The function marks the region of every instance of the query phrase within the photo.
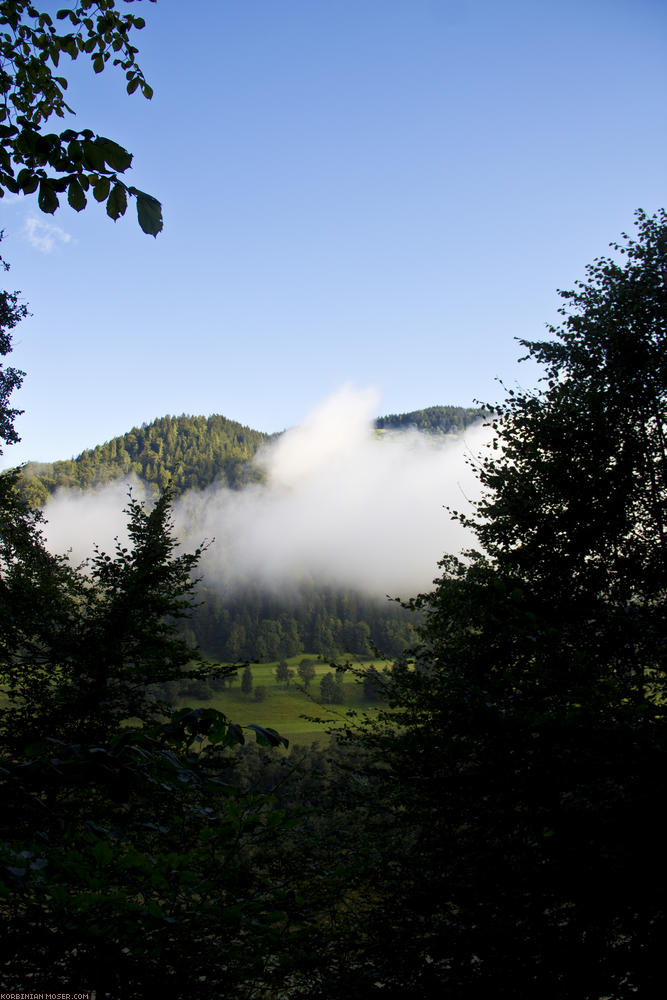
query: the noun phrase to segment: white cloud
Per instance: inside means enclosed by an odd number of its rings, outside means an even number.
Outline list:
[[[182,496],[175,505],[176,537],[190,550],[206,538],[215,540],[203,558],[201,569],[206,582],[226,588],[250,582],[281,591],[296,586],[304,579],[356,588],[374,595],[399,594],[404,597],[429,588],[444,552],[457,553],[475,545],[472,535],[451,517],[446,507],[467,511],[481,489],[470,463],[489,442],[491,431],[476,425],[457,438],[432,437],[413,431],[375,435],[372,417],[379,403],[375,392],[343,389],[258,454],[256,462],[266,475],[266,482],[237,492],[218,485]],[[122,512],[127,486],[122,480],[96,493],[59,493],[47,504],[47,537],[54,552],[72,547],[75,562],[91,552],[93,539],[109,552],[116,534],[125,541]]]
[[[36,216],[29,216],[26,220],[23,231],[24,237],[31,246],[40,252],[46,254],[51,254],[58,245],[70,243],[72,236],[58,226]]]
[[[251,581],[280,591],[307,577],[325,583],[353,587],[381,597],[388,593],[406,596],[428,588],[438,571],[437,564],[445,552],[458,553],[474,545],[474,537],[449,515],[446,506],[470,512],[469,500],[479,496],[479,485],[470,461],[489,443],[490,431],[478,425],[457,439],[433,437],[413,431],[386,433],[378,440],[372,420],[378,401],[376,393],[345,388],[326,400],[297,427],[291,429],[259,453],[255,462],[266,472],[267,482],[238,492],[219,487],[185,494],[175,505],[176,535],[191,549],[204,538],[216,538],[201,564],[206,581],[231,586]]]

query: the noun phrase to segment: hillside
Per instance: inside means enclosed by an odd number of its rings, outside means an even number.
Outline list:
[[[382,431],[415,429],[421,432],[436,435],[455,434],[463,432],[467,426],[480,419],[483,411],[478,408],[468,408],[453,406],[435,406],[424,409],[418,410],[403,414],[391,414],[386,416],[378,417],[375,422],[377,429]]]
[[[328,660],[349,654],[368,658],[376,648],[391,657],[399,656],[415,640],[412,628],[416,617],[394,602],[362,596],[351,589],[332,589],[321,585],[301,586],[297,592],[284,592],[279,598],[251,584],[228,592],[221,580],[213,580],[199,587],[200,602],[185,632],[211,656],[221,660],[255,659],[263,661],[314,653]],[[249,428],[220,415],[206,416],[165,416],[85,452],[71,460],[48,464],[28,463],[23,470],[23,493],[34,505],[42,506],[59,487],[84,491],[131,473],[160,489],[171,481],[177,495],[191,489],[202,490],[215,481],[235,490],[262,476],[251,462],[261,445],[275,437]],[[379,435],[394,430],[417,429],[430,435],[458,434],[481,415],[479,410],[439,406],[406,413],[380,417],[374,422]]]
[[[41,506],[56,489],[63,488],[87,490],[132,472],[144,481],[161,489],[171,482],[177,495],[191,489],[203,489],[216,480],[232,488],[239,488],[258,475],[249,465],[261,444],[270,439],[270,435],[251,429],[220,415],[205,416],[177,416],[165,416],[84,452],[74,459],[49,463],[27,463],[23,470],[25,496],[33,504]]]
[[[276,436],[254,430],[220,415],[162,417],[84,452],[74,459],[47,463],[28,462],[23,469],[23,493],[32,504],[41,507],[58,488],[86,490],[104,484],[121,476],[133,473],[144,481],[162,490],[170,481],[177,495],[191,489],[204,489],[215,481],[237,490],[261,475],[251,464],[252,459],[261,445]],[[459,433],[480,417],[480,410],[453,406],[435,406],[403,414],[394,414],[376,418],[375,425],[378,431],[413,429],[436,435]]]

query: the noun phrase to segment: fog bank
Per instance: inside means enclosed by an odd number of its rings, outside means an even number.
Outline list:
[[[480,492],[470,460],[482,450],[490,431],[476,425],[459,438],[433,437],[415,431],[375,433],[373,418],[380,402],[374,390],[356,391],[347,386],[325,401],[299,425],[259,451],[254,462],[265,472],[266,483],[235,492],[221,486],[187,493],[175,503],[174,515],[177,537],[190,549],[206,538],[215,540],[201,561],[205,582],[232,587],[251,582],[278,589],[289,587],[305,577],[318,582],[356,588],[380,596],[391,594],[407,596],[429,587],[444,552],[459,552],[472,544],[472,539],[444,508],[470,510],[468,501]],[[71,547],[73,560],[90,553],[93,541],[110,552],[115,534],[124,540],[122,510],[126,503],[127,483],[118,481],[93,494],[58,493],[46,507],[48,543],[55,552]]]

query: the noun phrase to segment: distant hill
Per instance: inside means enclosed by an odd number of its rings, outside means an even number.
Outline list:
[[[86,490],[131,473],[148,483],[160,488],[171,482],[177,494],[193,489],[203,489],[214,481],[219,481],[232,488],[239,488],[258,475],[249,465],[258,449],[270,436],[219,415],[208,416],[165,416],[84,452],[74,459],[49,463],[27,463],[23,471],[25,496],[34,504],[42,505],[57,488],[68,488]]]
[[[184,631],[210,655],[223,660],[254,659],[265,660],[315,653],[327,659],[345,655],[370,656],[375,647],[390,657],[400,656],[415,638],[412,629],[416,619],[397,603],[371,599],[348,589],[337,590],[320,586],[302,587],[297,594],[277,596],[250,585],[230,593],[202,584],[198,593],[202,601]],[[161,489],[171,481],[177,495],[191,489],[203,489],[215,481],[237,490],[262,476],[251,462],[260,446],[276,437],[249,428],[220,415],[206,416],[165,416],[87,451],[72,460],[52,463],[28,463],[23,470],[23,492],[32,503],[41,507],[58,487],[84,491],[131,473]],[[378,433],[415,428],[421,432],[438,435],[459,433],[482,415],[478,409],[437,406],[409,413],[379,417],[375,423]]]
[[[421,432],[437,435],[456,434],[460,433],[468,426],[483,417],[483,411],[478,408],[466,408],[454,406],[434,406],[424,409],[418,410],[403,414],[392,414],[377,418],[375,422],[377,429],[381,431],[415,429]]]
[[[164,416],[84,452],[74,459],[47,463],[28,462],[23,469],[23,493],[31,503],[41,507],[58,488],[85,490],[102,485],[121,476],[133,473],[144,481],[162,490],[170,481],[177,495],[191,489],[204,489],[215,481],[237,490],[260,478],[260,474],[251,462],[260,446],[276,436],[251,429],[220,415],[207,416]],[[437,406],[404,414],[378,417],[375,424],[378,431],[414,428],[429,434],[459,433],[480,417],[482,411],[469,408]]]

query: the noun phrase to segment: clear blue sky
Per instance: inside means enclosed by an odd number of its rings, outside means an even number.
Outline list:
[[[133,210],[115,225],[95,202],[79,216],[66,205],[51,218],[40,214],[34,197],[0,203],[4,255],[12,265],[8,285],[22,290],[34,316],[17,330],[14,362],[28,373],[16,403],[27,411],[17,424],[24,442],[6,450],[3,463],[66,458],[163,414],[219,412],[261,430],[274,431],[294,424],[322,398],[345,382],[379,388],[384,413],[499,398],[496,378],[531,385],[536,372],[515,363],[521,351],[513,337],[540,338],[558,313],[557,287],[568,288],[623,230],[630,231],[637,206],[651,212],[667,202],[667,6],[660,0],[562,0],[543,3],[503,0],[163,0],[140,4],[148,26],[136,35],[141,64],[156,92],[152,102],[125,95],[122,77],[75,64],[69,92],[78,122],[120,142],[135,154],[129,181],[163,200],[166,231],[155,240],[140,233]]]

